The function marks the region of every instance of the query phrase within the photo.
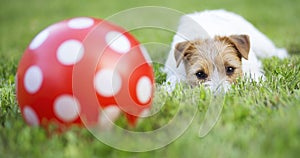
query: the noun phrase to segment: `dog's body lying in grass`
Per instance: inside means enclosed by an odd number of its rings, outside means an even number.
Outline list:
[[[213,90],[223,87],[226,91],[230,84],[235,82],[238,77],[247,76],[256,81],[263,77],[262,63],[258,59],[275,56],[280,58],[284,58],[288,56],[287,51],[281,48],[276,48],[272,41],[259,31],[251,24],[239,15],[222,10],[212,10],[186,15],[181,18],[177,32],[174,37],[166,64],[165,69],[167,73],[167,82],[171,83],[172,89],[176,83],[182,81],[186,81],[189,85],[194,86],[201,84],[203,84]]]

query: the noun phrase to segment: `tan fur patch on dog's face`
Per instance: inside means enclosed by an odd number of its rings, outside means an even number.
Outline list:
[[[239,43],[233,43],[231,37],[216,37],[213,39],[199,40],[193,41],[189,41],[180,43],[176,46],[177,52],[175,52],[175,57],[179,65],[182,59],[185,65],[186,73],[186,77],[189,84],[193,86],[213,82],[227,81],[227,82],[231,83],[235,82],[237,78],[242,76],[242,64],[241,57],[248,58],[249,48],[247,47],[247,43],[249,46],[249,41],[244,42],[237,39]],[[234,37],[240,38],[238,35]],[[241,48],[245,45],[245,49]],[[249,40],[247,35],[246,40]]]

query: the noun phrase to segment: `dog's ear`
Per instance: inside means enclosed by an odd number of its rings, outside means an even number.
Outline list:
[[[191,54],[193,52],[189,51],[192,47],[192,43],[189,41],[184,41],[186,42],[181,42],[176,44],[175,49],[174,55],[175,57],[176,63],[176,67],[178,67],[184,58],[188,58]]]
[[[234,45],[241,55],[241,56],[247,60],[248,60],[248,56],[250,49],[250,43],[249,36],[247,35],[230,35],[232,36],[228,36],[230,37],[228,38],[230,42]]]

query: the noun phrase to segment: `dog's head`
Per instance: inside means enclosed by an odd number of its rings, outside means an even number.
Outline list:
[[[250,43],[248,35],[232,35],[230,36],[217,36],[211,39],[198,40],[181,42],[176,45],[175,54],[175,59],[177,63],[177,68],[182,61],[185,66],[187,82],[192,86],[196,86],[202,84],[209,87],[213,90],[217,89],[221,86],[227,89],[230,84],[235,82],[237,78],[242,76],[242,58],[248,59],[248,55],[250,50]]]

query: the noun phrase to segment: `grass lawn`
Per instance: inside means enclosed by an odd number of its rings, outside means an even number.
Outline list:
[[[259,157],[298,157],[300,153],[300,43],[299,19],[300,11],[300,1],[296,0],[191,0],[175,0],[171,1],[161,0],[144,1],[136,0],[121,1],[115,0],[106,1],[102,0],[67,0],[63,1],[57,0],[48,1],[44,0],[1,0],[0,11],[0,33],[1,37],[0,56],[0,158],[29,157],[143,157]],[[183,105],[182,118],[197,114],[183,134],[170,144],[162,148],[152,151],[137,153],[118,150],[106,145],[97,139],[86,129],[73,128],[64,134],[48,136],[43,129],[26,125],[21,116],[16,100],[14,78],[18,64],[23,52],[35,35],[46,27],[61,20],[78,16],[91,16],[104,19],[113,15],[120,11],[134,7],[150,5],[168,7],[185,13],[189,13],[206,9],[216,9],[223,8],[241,14],[274,41],[277,46],[287,48],[291,55],[288,59],[282,60],[275,58],[263,59],[266,81],[259,83],[251,83],[245,80],[240,80],[225,96],[223,109],[217,123],[208,135],[202,138],[198,137],[198,132],[211,98],[206,92],[197,93],[202,88],[186,89],[184,95],[179,87],[172,96],[167,98],[165,103],[157,115],[144,120],[133,130],[142,131],[151,131],[167,124],[178,113],[179,105]],[[154,61],[163,62],[168,54],[168,46],[171,42],[174,32],[163,31],[150,28],[130,31],[143,43],[163,43],[158,47],[149,47],[149,52]],[[166,24],[177,19],[170,19],[166,16],[158,17],[154,14],[142,19],[128,19],[129,23],[147,23],[148,19],[162,18]],[[160,69],[161,65],[155,65],[156,80],[158,85],[163,81],[164,75]],[[120,118],[117,122],[120,126],[127,128],[124,120]],[[130,146],[134,142],[124,140],[123,144]],[[188,109],[195,106],[196,113]],[[194,97],[199,100],[186,99]],[[158,91],[158,94],[163,94],[163,91]]]

